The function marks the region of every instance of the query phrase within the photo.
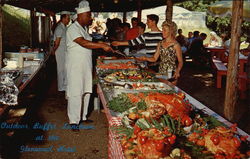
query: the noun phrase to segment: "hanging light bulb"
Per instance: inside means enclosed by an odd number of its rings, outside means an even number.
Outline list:
[[[114,2],[116,5],[119,1],[120,0],[114,0]]]

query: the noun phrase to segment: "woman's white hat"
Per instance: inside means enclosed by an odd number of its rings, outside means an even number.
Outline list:
[[[90,11],[89,2],[85,0],[82,0],[79,4],[78,8],[76,8],[77,15],[78,14],[86,12],[89,12]]]

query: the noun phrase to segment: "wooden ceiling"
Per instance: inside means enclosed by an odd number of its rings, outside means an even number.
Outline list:
[[[31,9],[35,8],[39,11],[40,10],[46,10],[51,11],[55,13],[65,10],[70,11],[75,11],[75,9],[78,5],[78,3],[82,0],[1,0],[3,4],[4,3],[9,4],[14,6],[23,8],[31,10]],[[117,12],[134,11],[138,9],[139,5],[138,0],[88,0],[90,4],[91,10],[93,12]],[[140,0],[141,2],[141,8],[144,9],[156,7],[163,5],[166,5],[166,0]],[[175,3],[184,1],[182,0],[172,0]]]

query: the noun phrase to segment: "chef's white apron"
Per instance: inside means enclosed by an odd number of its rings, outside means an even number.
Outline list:
[[[85,48],[74,42],[72,43],[71,34],[74,38],[76,36],[69,33],[75,31],[78,37],[78,33],[82,37],[87,40],[92,41],[92,39],[90,35],[83,29],[77,21],[71,25],[73,25],[71,29],[70,27],[67,34],[67,57],[66,61],[67,77],[67,87],[66,91],[68,99],[68,115],[70,124],[74,123],[78,124],[80,120],[81,111],[82,103],[82,95],[86,93],[92,93],[92,50],[90,49]],[[84,110],[82,119],[86,121],[86,117],[88,108],[89,98],[85,100],[84,101]],[[68,37],[69,34],[69,39]]]
[[[57,65],[57,71],[58,87],[58,91],[65,91],[66,89],[66,73],[65,62],[66,50],[66,28],[63,23],[59,23],[58,26],[55,31],[54,39],[55,41],[57,37],[61,37],[60,43],[59,46],[55,52],[55,54]]]

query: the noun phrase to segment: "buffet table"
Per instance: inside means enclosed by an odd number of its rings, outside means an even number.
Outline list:
[[[99,79],[99,83],[97,85],[97,92],[100,99],[103,105],[104,110],[109,124],[109,143],[108,148],[109,158],[114,159],[123,159],[125,158],[121,142],[116,138],[118,138],[118,134],[111,130],[113,129],[111,128],[122,125],[122,120],[121,113],[115,112],[109,108],[109,101],[113,100],[114,95],[113,93],[113,89],[106,87],[105,82],[106,81],[100,80]],[[161,78],[162,79],[158,79],[159,81],[164,83],[174,90],[172,91],[183,93],[185,97],[185,101],[187,101],[196,109],[200,110],[206,114],[215,118],[219,121],[225,125],[229,127],[233,126],[233,124],[228,121],[207,107],[182,90],[175,86],[166,80]],[[242,130],[238,128],[237,127],[237,131],[239,135],[245,136],[245,139],[246,137],[249,142],[250,140],[250,139],[249,135]],[[117,63],[116,66],[118,66]]]

